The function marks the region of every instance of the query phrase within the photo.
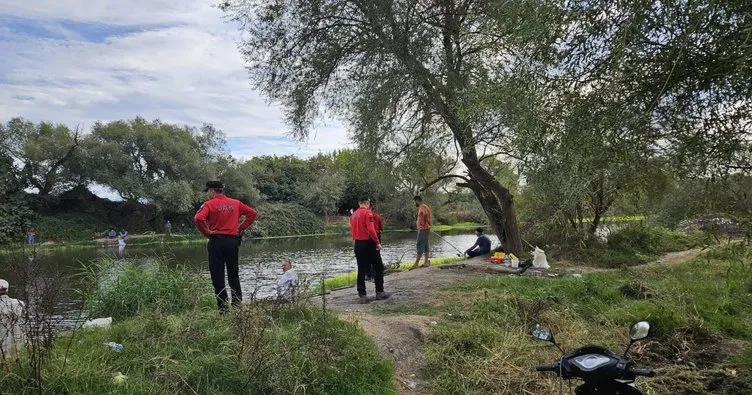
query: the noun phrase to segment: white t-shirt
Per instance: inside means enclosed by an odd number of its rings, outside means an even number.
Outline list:
[[[277,288],[277,294],[278,298],[287,301],[291,301],[293,297],[293,288],[298,287],[298,278],[296,273],[291,269],[283,273],[283,274],[278,281]]]
[[[0,296],[0,346],[2,349],[2,355],[9,356],[16,356],[23,346],[25,339],[25,334],[23,330],[23,324],[25,319],[24,314],[25,304],[21,301],[11,298],[7,294]]]

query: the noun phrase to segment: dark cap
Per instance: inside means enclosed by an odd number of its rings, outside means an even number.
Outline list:
[[[208,191],[210,189],[223,189],[224,187],[222,182],[218,181],[207,181],[206,184],[206,188],[205,186],[204,192]]]
[[[359,204],[367,202],[370,202],[370,199],[368,197],[362,196],[358,201]]]

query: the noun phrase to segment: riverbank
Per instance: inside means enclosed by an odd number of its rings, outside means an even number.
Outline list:
[[[150,267],[136,266],[122,268],[117,281],[104,288],[94,285],[86,294],[91,318],[110,315],[114,319],[111,327],[63,332],[48,347],[43,344],[34,345],[45,353],[45,359],[37,362],[38,369],[29,369],[34,355],[23,354],[20,363],[0,364],[0,387],[7,393],[33,392],[102,394],[106,393],[157,394],[265,393],[272,394],[295,393],[304,387],[307,393],[393,394],[393,365],[380,357],[374,343],[354,324],[341,320],[326,310],[305,305],[291,305],[250,301],[226,315],[217,314],[215,298],[205,278],[184,270],[157,265]],[[101,284],[104,278],[99,278],[110,266],[103,270],[93,270],[90,284]],[[105,343],[122,344],[122,350],[114,350]]]
[[[97,277],[86,281],[90,288],[82,290],[91,317],[113,316],[111,328],[64,333],[56,339],[38,375],[26,363],[5,365],[0,385],[10,393],[31,391],[35,381],[50,393],[215,393],[219,392],[286,393],[305,387],[309,393],[389,394],[476,393],[550,393],[559,387],[554,378],[534,372],[533,365],[549,363],[560,356],[555,350],[531,339],[527,331],[535,322],[550,326],[566,350],[587,343],[598,343],[618,352],[626,343],[627,328],[634,320],[647,319],[653,326],[651,338],[635,347],[631,355],[639,365],[656,369],[658,377],[638,380],[638,386],[647,394],[680,393],[713,394],[748,393],[752,366],[752,269],[752,248],[738,244],[695,249],[662,255],[659,261],[616,270],[573,262],[550,261],[550,270],[530,270],[520,278],[501,265],[490,264],[481,258],[390,274],[384,283],[392,298],[361,306],[353,289],[335,290],[322,296],[316,287],[301,304],[291,306],[252,300],[225,316],[219,316],[206,277],[172,265],[113,265],[107,262],[89,272]],[[102,345],[110,341],[124,345],[121,353]],[[127,378],[112,381],[118,371]]]
[[[351,272],[331,277],[324,280],[323,285],[324,290],[329,291],[345,287],[354,287],[357,279],[357,271],[353,271]],[[434,258],[430,260],[432,266],[439,266],[459,262],[466,259],[463,257],[442,257],[438,258]],[[409,270],[414,264],[414,262],[404,262],[391,265],[387,268],[387,274],[391,274]],[[421,259],[421,266],[423,262]]]

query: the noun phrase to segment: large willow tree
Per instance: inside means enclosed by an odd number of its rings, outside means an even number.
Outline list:
[[[251,79],[271,100],[282,104],[295,137],[305,138],[321,111],[330,111],[348,121],[355,139],[362,147],[377,150],[401,162],[417,151],[442,155],[457,164],[434,180],[427,180],[426,186],[452,178],[459,179],[458,186],[472,189],[505,249],[520,254],[523,249],[512,196],[508,187],[498,182],[483,162],[504,145],[507,133],[496,110],[481,103],[489,87],[511,69],[517,55],[511,51],[520,28],[535,26],[535,15],[549,15],[541,11],[542,5],[526,1],[496,2],[469,0],[230,0],[220,5],[231,19],[241,23],[244,38],[240,47],[247,63]],[[552,37],[540,36],[544,42]]]

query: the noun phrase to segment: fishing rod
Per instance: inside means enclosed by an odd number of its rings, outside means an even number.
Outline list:
[[[466,252],[462,251],[444,237],[437,232],[433,230],[430,231],[439,237],[445,242],[452,247],[458,252],[457,256],[460,257],[464,256]]]

